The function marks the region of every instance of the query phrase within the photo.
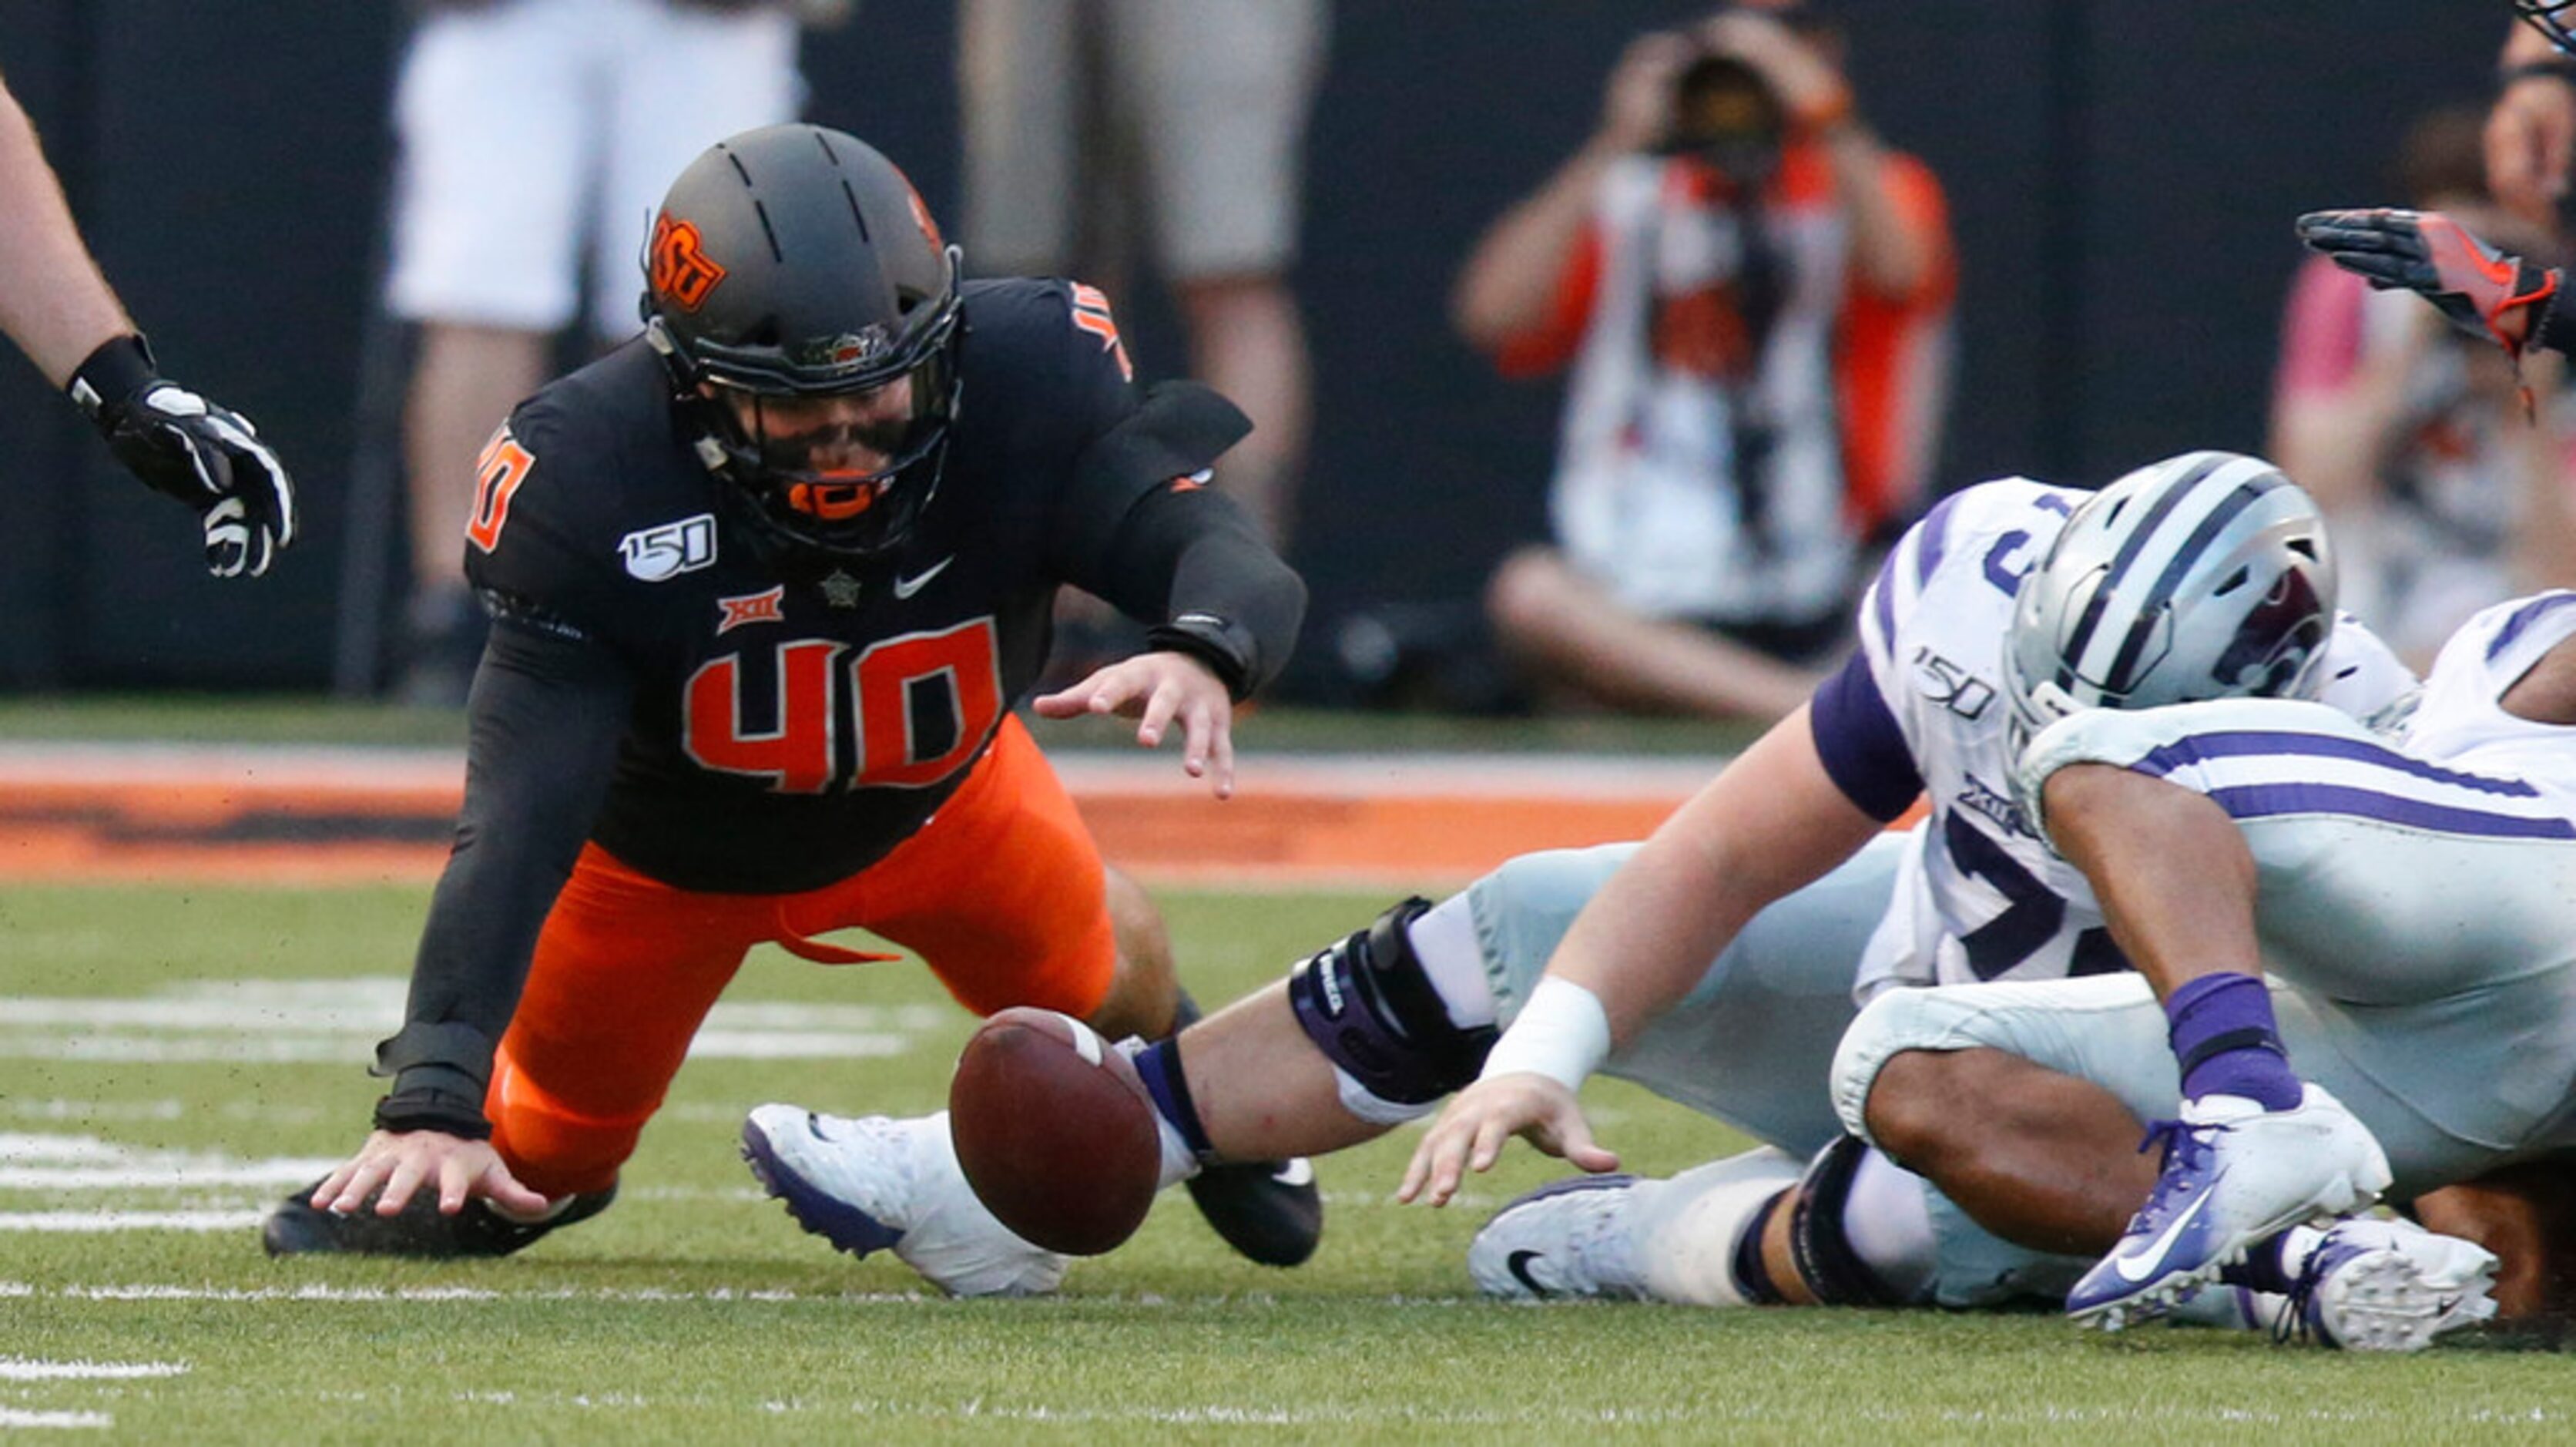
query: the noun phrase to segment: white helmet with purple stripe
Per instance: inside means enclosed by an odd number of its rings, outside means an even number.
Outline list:
[[[2322,518],[2311,498],[2268,462],[2235,453],[2202,450],[2152,463],[2112,482],[2078,507],[2042,559],[2019,583],[2004,677],[2017,725],[2026,735],[2086,707],[2131,709],[2238,696],[2313,697],[2334,619],[2335,572]]]

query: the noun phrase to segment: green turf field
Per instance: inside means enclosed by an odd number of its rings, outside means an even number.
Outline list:
[[[2219,1334],[2153,1329],[2112,1338],[2081,1335],[2053,1318],[1484,1304],[1470,1295],[1461,1253],[1486,1209],[1555,1172],[1524,1150],[1461,1208],[1435,1214],[1390,1202],[1410,1134],[1319,1165],[1332,1213],[1323,1252],[1304,1270],[1270,1272],[1230,1258],[1175,1194],[1122,1253],[1078,1267],[1060,1300],[958,1303],[924,1295],[899,1263],[837,1257],[759,1196],[733,1150],[740,1113],[776,1097],[847,1111],[934,1109],[967,1024],[916,968],[823,969],[765,953],[748,968],[630,1169],[618,1207],[507,1262],[460,1266],[264,1259],[248,1221],[256,1208],[358,1140],[374,1089],[358,1066],[394,1019],[423,896],[417,891],[311,891],[0,889],[0,1431],[174,1442],[1018,1440],[1029,1436],[1562,1441],[1584,1434],[1677,1441],[2565,1441],[2576,1436],[2576,1374],[2560,1354],[2469,1346],[2404,1359],[2341,1357]],[[1290,956],[1370,917],[1380,898],[1195,894],[1168,898],[1187,973],[1212,1003],[1276,976]],[[1612,1082],[1589,1094],[1603,1136],[1644,1170],[1672,1169],[1735,1146],[1725,1131]]]

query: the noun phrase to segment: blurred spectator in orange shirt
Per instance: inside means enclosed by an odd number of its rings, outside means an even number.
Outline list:
[[[1692,30],[1640,36],[1609,79],[1602,121],[1584,147],[1486,234],[1466,266],[1453,305],[1460,330],[1514,376],[1573,366],[1550,505],[1557,540],[1508,557],[1488,588],[1498,639],[1544,693],[1623,708],[1769,720],[1796,709],[1840,646],[1864,533],[1892,520],[1921,488],[1938,372],[1954,269],[1937,186],[1918,162],[1891,156],[1857,119],[1832,35],[1787,6],[1726,9]],[[1877,308],[1855,316],[1851,299],[1866,294]]]

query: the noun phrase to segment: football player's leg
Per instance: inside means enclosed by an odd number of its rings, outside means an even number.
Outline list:
[[[263,1244],[273,1256],[326,1252],[450,1258],[509,1255],[557,1228],[595,1215],[613,1200],[620,1168],[659,1104],[696,1030],[762,925],[758,914],[721,898],[688,895],[644,879],[595,848],[585,850],[544,926],[528,980],[497,1052],[484,1106],[495,1148],[517,1179],[553,1198],[550,1211],[534,1219],[514,1217],[478,1198],[452,1216],[437,1212],[435,1192],[422,1193],[399,1215],[383,1218],[370,1209],[344,1215],[313,1209],[309,1189],[282,1202],[263,1223]]]
[[[1892,1306],[1929,1301],[1939,1261],[1928,1186],[1855,1138],[1838,1137],[1806,1165],[1771,1146],[1656,1181],[1617,1176],[1571,1178],[1529,1193],[1497,1213],[1470,1245],[1469,1271],[1486,1293],[1506,1297],[1594,1296],[1713,1307],[1764,1304]]]
[[[2141,1121],[2170,1112],[2179,1096],[2178,1068],[2164,1049],[2165,1015],[2142,979],[2120,976],[1891,991],[1872,1001],[1850,1029],[1833,1067],[1833,1098],[1846,1123],[1941,1188],[1933,1210],[1942,1259],[1936,1294],[1944,1305],[1983,1305],[1996,1285],[2042,1295],[2081,1286],[2083,1269],[2135,1227],[2140,1200],[2153,1204],[2155,1169],[2134,1154]],[[2438,1236],[2374,1243],[2366,1254],[2318,1232],[2274,1230],[2247,1242],[2235,1259],[2197,1279],[2285,1294],[2331,1265],[2376,1278],[2390,1272],[2384,1320],[2368,1302],[2336,1304],[2326,1331],[2360,1343],[2386,1328],[2408,1346],[2481,1315],[2490,1257]],[[2388,1053],[2371,1039],[2355,1057],[2337,1042],[2345,1017],[2283,987],[2274,997],[2286,1046],[2384,1141],[2409,1186],[2470,1174],[2496,1155],[2492,1148],[2450,1134],[2373,1079]]]
[[[2208,1272],[2251,1240],[2301,1218],[2367,1204],[2391,1179],[2382,1145],[2331,1088],[2320,1090],[2305,1055],[2285,1050],[2262,972],[2373,1010],[2350,1017],[2354,1032],[2387,1036],[2396,1058],[2377,1075],[2455,1133],[2517,1143],[2543,1126],[2551,1103],[2461,1083],[2463,1060],[2522,1061],[2553,1057],[2569,1073],[2562,1041],[2576,1022],[2566,982],[2576,974],[2576,849],[2559,802],[2523,780],[2433,765],[2404,755],[2335,710],[2283,701],[2237,701],[2065,720],[2036,739],[2021,769],[2025,793],[2044,802],[2051,837],[2096,881],[2116,934],[2164,999],[2186,1100],[2157,1190],[2110,1263],[2122,1272],[2078,1287],[2073,1305],[2150,1300]]]
[[[634,872],[595,847],[586,848],[545,924],[517,1010],[500,1046],[486,1103],[496,1147],[519,1179],[552,1196],[607,1191],[663,1098],[706,1014],[763,931],[764,913],[745,899],[675,890]]]

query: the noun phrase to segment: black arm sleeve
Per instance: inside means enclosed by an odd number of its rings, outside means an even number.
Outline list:
[[[378,1106],[377,1125],[394,1130],[433,1128],[471,1137],[489,1134],[481,1107],[497,1044],[515,1009],[540,930],[606,797],[631,704],[633,679],[615,653],[596,642],[506,617],[496,620],[471,695],[466,792],[451,856],[436,889],[415,961],[405,1027],[378,1047],[375,1074],[393,1077],[393,1090]]]
[[[1128,509],[1109,545],[1103,571],[1104,597],[1132,617],[1148,622],[1151,647],[1187,653],[1209,666],[1239,702],[1273,679],[1286,664],[1295,643],[1308,596],[1301,578],[1261,539],[1242,508],[1209,487],[1165,485],[1149,490]]]

